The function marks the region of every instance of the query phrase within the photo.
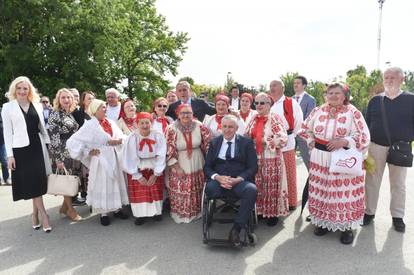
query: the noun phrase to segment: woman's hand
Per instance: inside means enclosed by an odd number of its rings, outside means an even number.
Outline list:
[[[347,146],[348,145],[348,141],[346,139],[342,138],[338,138],[336,139],[332,139],[327,145],[327,149],[330,151],[334,151]]]
[[[313,150],[315,146],[315,141],[313,141],[308,144],[309,151]]]
[[[144,179],[146,178],[142,176],[142,177],[138,179],[138,182],[143,185],[146,186],[148,185],[148,183],[146,179]]]
[[[92,156],[96,156],[100,154],[100,150],[98,149],[92,149],[91,151],[90,149],[89,155]]]
[[[66,169],[65,168],[65,166],[63,162],[58,162],[57,164],[56,162],[57,169],[62,170]]]
[[[157,180],[157,176],[153,175],[148,179],[147,184],[149,186],[153,186],[151,185],[155,184],[156,180]]]
[[[15,170],[16,166],[15,164],[15,160],[14,157],[9,157],[8,160],[8,169],[13,170]]]
[[[119,145],[122,144],[122,139],[112,139],[108,141],[108,145],[113,146]]]
[[[172,166],[173,171],[179,175],[179,176],[183,176],[184,175],[184,171],[177,162],[176,164]]]

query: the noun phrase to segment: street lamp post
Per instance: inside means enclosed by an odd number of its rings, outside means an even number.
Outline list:
[[[379,6],[379,16],[378,31],[378,35],[377,52],[377,69],[380,69],[380,57],[381,39],[381,35],[382,17],[382,13],[383,5],[385,1],[386,0],[378,0]]]

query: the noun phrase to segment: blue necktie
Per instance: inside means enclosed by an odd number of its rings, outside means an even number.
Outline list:
[[[231,158],[231,146],[232,142],[230,141],[228,141],[227,144],[228,144],[228,148],[227,148],[225,156],[226,160],[230,160]]]

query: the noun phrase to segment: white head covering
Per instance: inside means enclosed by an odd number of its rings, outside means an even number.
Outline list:
[[[95,114],[97,111],[101,106],[106,104],[107,103],[103,101],[98,99],[93,99],[90,104],[89,107],[89,113],[93,115],[95,115]]]

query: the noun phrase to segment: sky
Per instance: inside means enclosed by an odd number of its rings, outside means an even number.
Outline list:
[[[188,49],[179,67],[177,76],[168,76],[174,84],[180,77],[190,76],[199,84],[223,86],[229,71],[235,81],[251,87],[265,84],[287,72],[298,72],[309,79],[327,82],[341,76],[345,76],[347,70],[363,65],[370,71],[377,67],[377,48],[379,5],[377,0],[209,0],[157,0],[156,5],[158,12],[166,17],[166,21],[172,31],[176,32],[180,31],[188,33],[191,40],[187,43]],[[383,7],[380,69],[385,69],[388,65],[399,66],[404,70],[414,70],[414,0],[386,0]]]

